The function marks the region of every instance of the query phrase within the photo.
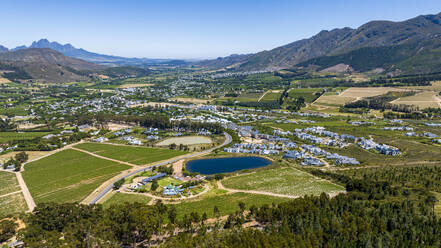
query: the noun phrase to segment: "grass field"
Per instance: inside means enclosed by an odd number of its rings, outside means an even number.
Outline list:
[[[208,218],[214,217],[214,211],[213,213],[214,206],[217,206],[220,212],[220,216],[224,216],[235,212],[239,210],[238,203],[241,202],[245,203],[246,209],[253,205],[259,207],[266,204],[270,205],[273,203],[280,203],[290,200],[286,198],[273,197],[264,195],[251,194],[243,193],[235,193],[233,194],[226,194],[208,197],[195,201],[190,201],[184,202],[174,205],[176,207],[178,214],[178,218],[182,218],[186,214],[188,215],[192,212],[196,212],[201,215],[205,212]]]
[[[27,211],[28,209],[24,198],[22,193],[20,191],[19,193],[13,194],[6,196],[0,197],[0,217],[3,216],[21,213]]]
[[[281,93],[280,92],[276,92],[273,91],[266,93],[260,101],[262,102],[267,101],[278,101],[281,95]]]
[[[108,208],[116,204],[122,204],[126,202],[131,203],[137,202],[146,204],[152,199],[149,197],[144,195],[138,194],[131,194],[119,193],[115,193],[102,204],[103,208]]]
[[[324,192],[327,193],[333,193],[343,191],[344,187],[332,183],[324,180],[318,179],[307,173],[291,167],[287,167],[283,168],[279,168],[259,171],[254,173],[237,176],[228,178],[222,182],[225,187],[234,189],[263,191],[268,192],[296,196],[311,195],[319,195]]]
[[[166,139],[156,144],[158,146],[167,146],[174,143],[174,144],[178,145],[181,144],[186,145],[205,144],[211,144],[212,142],[213,141],[209,138],[204,136],[185,136],[183,137],[174,137]]]
[[[316,96],[314,94],[318,92],[321,92],[322,89],[318,88],[293,88],[289,91],[288,96],[290,97],[297,98],[302,97],[304,98],[306,103],[310,103],[314,101],[316,98]]]
[[[107,157],[131,163],[138,165],[142,165],[147,164],[158,161],[169,159],[178,156],[186,154],[186,152],[174,150],[154,148],[141,147],[129,146],[115,145],[92,143],[84,143],[74,146],[77,148],[81,149],[97,154],[101,156]]]
[[[14,173],[6,172],[0,172],[0,196],[13,192],[15,192],[21,190],[16,177]]]
[[[46,132],[0,132],[0,143],[6,143],[15,140],[29,140],[37,137],[41,137],[46,135],[50,133]]]
[[[116,163],[111,161],[100,159],[79,151],[71,150],[64,150],[55,154],[27,164],[25,166],[25,170],[22,174],[36,203],[45,202],[79,202],[104,182],[118,174],[119,172],[130,168],[129,166]]]

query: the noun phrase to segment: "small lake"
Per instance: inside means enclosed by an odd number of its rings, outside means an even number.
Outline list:
[[[234,172],[240,170],[257,168],[266,166],[272,163],[270,160],[261,157],[253,156],[248,157],[233,157],[223,158],[205,159],[201,159],[189,161],[186,165],[186,170],[190,172],[195,172],[208,175],[213,174]]]

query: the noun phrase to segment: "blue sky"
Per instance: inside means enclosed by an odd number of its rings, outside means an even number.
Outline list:
[[[132,57],[169,58],[212,58],[237,53],[250,53],[269,49],[311,36],[322,30],[345,27],[355,28],[371,20],[388,20],[399,21],[411,18],[421,14],[436,14],[441,12],[441,0],[435,0],[303,0],[226,0],[222,1],[210,0],[159,0],[155,1],[143,0],[78,0],[74,1],[48,0],[1,0],[0,5],[0,15],[2,19],[0,44],[10,48],[24,44],[29,46],[32,41],[44,38],[62,43],[68,43],[94,52]]]

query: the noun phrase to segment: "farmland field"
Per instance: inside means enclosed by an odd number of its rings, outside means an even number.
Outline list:
[[[166,139],[156,144],[158,146],[167,146],[174,143],[175,144],[179,145],[180,144],[186,145],[205,144],[211,144],[212,142],[213,141],[209,138],[204,136],[186,136],[184,137],[174,137]]]
[[[321,91],[321,89],[319,88],[302,88],[296,89],[298,88],[293,88],[289,91],[288,96],[290,97],[297,98],[302,97],[304,98],[306,103],[309,103],[313,102],[316,97],[314,94]]]
[[[278,101],[281,95],[281,93],[279,93],[281,92],[271,91],[269,92],[264,95],[260,101]]]
[[[266,204],[279,203],[290,200],[286,198],[273,197],[264,195],[251,194],[243,193],[235,193],[233,194],[226,194],[214,196],[207,197],[200,200],[183,202],[175,205],[178,214],[178,218],[182,218],[186,214],[188,215],[192,212],[196,212],[201,215],[205,212],[208,218],[214,217],[214,211],[213,213],[214,206],[217,206],[220,212],[220,216],[224,216],[233,213],[238,210],[239,210],[238,203],[241,202],[245,203],[246,207],[248,208],[253,205],[258,207]]]
[[[178,156],[186,154],[186,152],[174,150],[155,148],[140,147],[119,145],[100,144],[94,143],[84,143],[74,146],[77,148],[85,150],[96,154],[102,156],[123,161],[131,163],[138,165],[142,165],[147,164],[158,161],[169,159]]]
[[[356,87],[352,87],[347,89],[340,94],[340,96],[344,97],[363,98],[376,96],[385,94],[390,91],[405,91],[405,89],[394,88],[388,87],[368,87],[360,88]]]
[[[437,92],[431,91],[424,91],[422,92],[417,94],[413,96],[403,97],[391,102],[391,103],[398,104],[414,105],[420,107],[418,108],[422,109],[430,107],[435,108],[441,107],[441,99],[437,96]]]
[[[28,210],[25,200],[22,193],[20,192],[6,196],[0,197],[0,217],[3,216],[12,214],[16,214],[24,212]]]
[[[352,97],[346,97],[339,95],[322,95],[315,101],[313,102],[316,104],[321,104],[334,106],[338,106],[343,105],[349,102],[356,100],[356,98]]]
[[[319,195],[324,192],[330,194],[343,191],[344,187],[332,183],[324,180],[318,179],[307,173],[291,167],[264,170],[253,173],[228,178],[222,182],[225,187],[234,189],[251,190],[263,191],[268,192],[296,196],[311,195]]]
[[[0,172],[0,196],[10,193],[18,191],[22,190],[21,189],[19,185],[15,174],[14,173],[6,172]]]
[[[22,174],[36,203],[53,201],[56,202],[79,202],[104,182],[118,174],[119,172],[130,168],[129,166],[102,159],[97,158],[82,152],[68,149],[61,151],[52,155],[30,163],[25,165],[25,170]]]
[[[113,205],[118,204],[122,204],[126,202],[131,203],[137,202],[146,204],[152,199],[149,197],[144,195],[138,194],[132,194],[118,193],[114,193],[113,195],[104,202],[103,203],[103,208],[108,208]]]
[[[0,143],[6,143],[15,140],[29,140],[38,137],[42,137],[50,133],[46,132],[0,132]]]

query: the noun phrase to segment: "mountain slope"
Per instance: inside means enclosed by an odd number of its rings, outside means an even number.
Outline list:
[[[353,63],[359,63],[358,60],[364,58],[359,55],[387,51],[383,54],[371,54],[369,59],[373,60],[371,66],[399,63],[415,55],[422,46],[418,47],[418,43],[430,42],[437,43],[441,38],[441,14],[436,15],[430,15],[420,16],[402,22],[380,21],[373,21],[365,24],[356,29],[346,28],[327,31],[322,31],[316,35],[310,38],[297,41],[268,51],[264,51],[244,57],[237,63],[234,69],[248,71],[256,70],[289,68],[306,61],[310,61],[318,57],[321,63],[325,60],[336,62],[327,66],[331,66],[343,63],[349,59]],[[200,62],[200,64],[216,68],[224,67],[233,65],[228,56],[226,58]],[[390,52],[385,50],[396,46],[400,47],[395,52],[393,59],[389,58]],[[334,56],[331,58],[323,59],[326,56]],[[371,48],[380,48],[378,51]],[[351,57],[351,55],[356,55],[356,57]]]
[[[84,80],[88,79],[85,73],[81,73],[80,71],[102,70],[106,68],[104,66],[98,65],[81,60],[65,56],[59,52],[49,49],[29,48],[31,49],[22,49],[15,51],[0,53],[0,63],[5,67],[9,66],[18,70],[23,71],[33,79],[39,79],[54,82],[66,82]],[[18,77],[10,79],[27,79],[27,77],[23,78]]]

